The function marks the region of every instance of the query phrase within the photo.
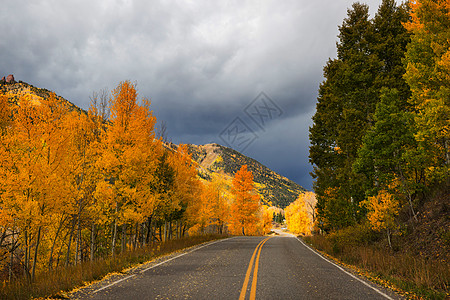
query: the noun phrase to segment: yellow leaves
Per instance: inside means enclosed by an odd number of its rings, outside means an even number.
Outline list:
[[[5,94],[9,97],[16,97],[20,99],[18,100],[22,103],[25,101],[29,103],[34,106],[38,106],[42,104],[40,103],[45,99],[33,93],[29,87],[26,88],[22,88],[18,90],[10,90]]]
[[[260,230],[262,235],[270,233],[272,226],[273,215],[273,211],[266,205],[262,205],[261,208],[261,215],[259,224]]]
[[[450,112],[448,100],[450,92],[450,6],[449,2],[445,0],[434,1],[428,0],[410,1],[411,9],[411,22],[404,26],[413,34],[405,56],[407,67],[404,77],[411,89],[412,93],[410,103],[414,105],[414,117],[416,128],[415,138],[418,143],[418,151],[422,168],[433,171],[425,173],[429,182],[435,181],[442,182],[448,173],[448,147],[450,122],[448,116]]]
[[[307,193],[305,193],[298,195],[300,196],[285,209],[285,217],[288,228],[292,233],[307,235],[311,234],[312,219],[308,213],[305,201],[306,198],[312,196]]]
[[[398,214],[399,208],[399,204],[397,199],[391,194],[385,190],[381,190],[377,196],[370,197],[362,203],[369,211],[368,215],[368,219],[373,229],[377,230],[381,230],[389,228],[393,228],[395,224],[395,218]]]

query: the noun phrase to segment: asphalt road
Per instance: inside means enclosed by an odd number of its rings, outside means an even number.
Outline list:
[[[71,295],[73,299],[236,299],[377,299],[399,299],[399,295],[368,282],[327,260],[313,251],[296,238],[287,236],[276,236],[272,237],[236,237],[207,244],[133,270],[129,274],[114,276]]]

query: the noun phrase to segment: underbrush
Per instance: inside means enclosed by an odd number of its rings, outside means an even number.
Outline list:
[[[123,270],[154,259],[160,256],[167,254],[205,242],[226,237],[222,235],[206,235],[185,238],[159,243],[155,243],[149,246],[117,255],[114,259],[111,258],[99,259],[93,262],[84,262],[77,265],[66,267],[61,267],[52,271],[44,271],[37,274],[34,284],[28,284],[25,278],[19,278],[10,283],[4,282],[0,284],[0,299],[27,299],[43,297],[60,298],[66,298],[65,293],[73,289],[84,285],[90,282],[101,279],[109,273],[120,272]]]
[[[444,260],[425,258],[408,252],[402,251],[398,244],[393,250],[388,247],[386,242],[382,236],[377,233],[372,231],[366,225],[360,225],[352,228],[348,228],[325,236],[321,235],[316,235],[302,238],[309,244],[320,251],[325,253],[335,258],[345,264],[352,266],[375,282],[389,287],[410,298],[442,299],[446,299],[450,296],[449,292],[450,270],[448,262]]]

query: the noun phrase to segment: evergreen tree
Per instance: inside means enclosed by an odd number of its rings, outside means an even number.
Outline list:
[[[408,34],[402,26],[408,16],[406,6],[396,6],[394,0],[384,0],[373,20],[369,19],[368,6],[356,2],[348,11],[348,15],[339,29],[339,41],[337,45],[337,59],[329,60],[324,69],[325,80],[320,86],[316,113],[313,118],[314,123],[310,130],[310,161],[313,165],[314,189],[317,195],[318,218],[321,229],[333,229],[347,226],[359,221],[364,215],[359,204],[365,197],[365,188],[372,185],[366,176],[353,170],[353,166],[358,157],[358,151],[368,130],[375,124],[374,113],[380,98],[380,91],[382,87],[396,88],[403,102],[402,109],[409,94],[408,88],[402,77],[404,70],[402,66],[402,59],[408,39]]]

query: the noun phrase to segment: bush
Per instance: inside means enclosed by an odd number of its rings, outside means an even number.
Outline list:
[[[332,233],[327,237],[332,243],[337,245],[340,247],[348,247],[364,245],[370,245],[377,242],[381,239],[381,234],[372,230],[370,227],[370,224],[366,223],[365,224],[357,225],[352,227],[348,227],[344,229]]]

